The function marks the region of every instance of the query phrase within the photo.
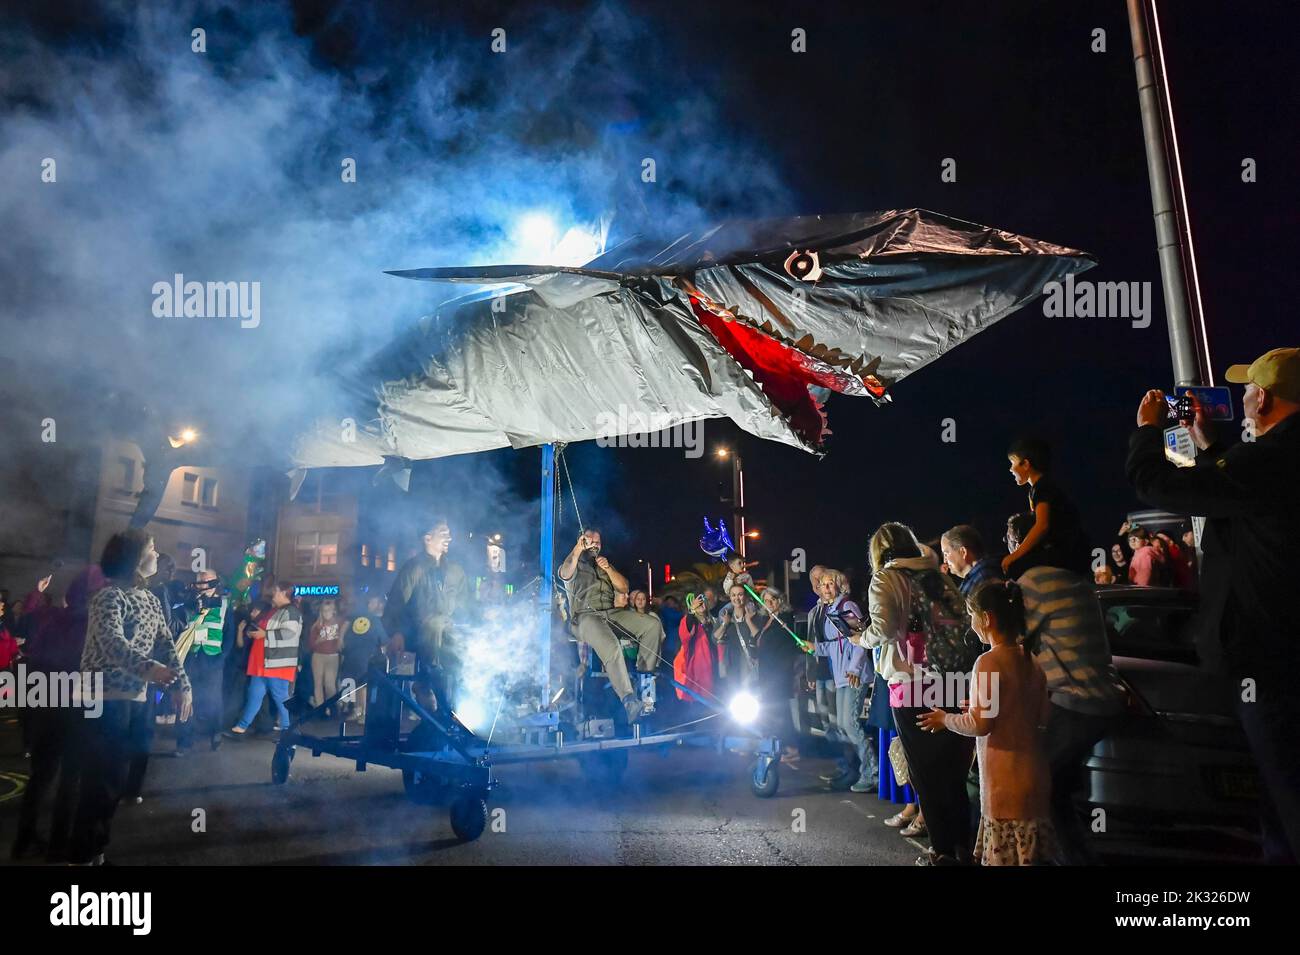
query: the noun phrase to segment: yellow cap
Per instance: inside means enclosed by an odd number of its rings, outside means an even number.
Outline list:
[[[1249,365],[1234,365],[1228,368],[1224,378],[1229,382],[1236,384],[1253,383],[1274,395],[1290,402],[1300,402],[1300,348],[1276,348],[1262,355]]]

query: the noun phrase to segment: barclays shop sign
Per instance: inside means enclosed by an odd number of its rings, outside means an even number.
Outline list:
[[[328,584],[326,585],[295,585],[293,595],[295,598],[302,597],[337,597],[340,592],[340,584]]]

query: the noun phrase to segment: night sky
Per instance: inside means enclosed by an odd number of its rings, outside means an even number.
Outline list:
[[[1054,444],[1059,478],[1073,494],[1096,545],[1106,544],[1129,509],[1140,507],[1124,479],[1123,459],[1138,400],[1147,387],[1170,387],[1172,375],[1126,10],[1124,3],[835,5],[776,16],[779,4],[692,7],[693,17],[646,32],[685,46],[710,78],[710,92],[745,135],[761,141],[796,196],[791,207],[754,209],[756,215],[919,206],[1088,251],[1100,260],[1086,279],[1153,283],[1151,327],[1137,330],[1120,318],[1045,318],[1036,301],[895,386],[892,407],[834,395],[827,406],[832,434],[823,459],[747,436],[727,420],[705,423],[706,447],[728,446],[744,453],[748,521],[764,535],[750,555],[777,566],[793,547],[805,548],[810,561],[852,567],[861,584],[869,533],[884,520],[908,521],[925,540],[959,522],[972,522],[996,543],[1008,515],[1027,506],[1007,471],[1006,446],[1020,432],[1044,437]],[[1179,12],[1162,24],[1214,372],[1300,338],[1292,297],[1296,80],[1281,5],[1165,4]],[[701,515],[725,513],[715,492],[728,470],[711,456],[687,461],[679,451],[570,449],[582,515],[617,528],[605,547],[626,565],[639,556],[679,565],[695,561]],[[809,30],[808,54],[784,53],[791,24]],[[522,456],[520,492],[533,488],[535,453]],[[1257,159],[1260,181],[1246,185],[1239,177],[1244,156]],[[940,159],[958,159],[958,182],[940,182]],[[1107,30],[1108,53],[1089,52],[1092,28]],[[957,442],[941,442],[942,420],[957,423]]]
[[[715,491],[727,474],[711,452],[720,444],[744,455],[749,523],[764,535],[750,555],[776,565],[797,546],[814,562],[855,568],[860,586],[868,535],[883,520],[905,520],[927,539],[956,523],[973,522],[993,540],[1026,499],[1007,474],[1006,446],[1016,434],[1033,433],[1054,443],[1059,480],[1073,493],[1096,545],[1106,544],[1134,500],[1123,475],[1123,455],[1138,400],[1145,389],[1173,384],[1125,3],[953,2],[898,3],[546,4],[546,15],[515,4],[397,4],[359,10],[343,3],[293,3],[292,30],[310,46],[313,65],[364,85],[367,68],[388,57],[444,54],[505,27],[524,54],[529,30],[545,28],[561,44],[564,18],[606,17],[621,24],[617,43],[585,47],[534,127],[510,130],[517,143],[581,147],[594,124],[623,138],[627,183],[602,195],[636,196],[640,136],[654,132],[660,191],[624,203],[611,236],[637,222],[673,223],[687,196],[693,215],[716,219],[920,207],[1090,252],[1100,261],[1088,280],[1153,283],[1152,324],[1143,330],[1115,318],[1047,319],[1036,301],[892,388],[892,407],[834,395],[827,408],[832,432],[823,458],[748,437],[726,420],[705,423],[706,456],[691,461],[675,450],[604,450],[589,444],[569,449],[582,516],[607,529],[606,550],[624,568],[640,557],[681,566],[696,560],[701,516],[724,514]],[[1215,372],[1300,338],[1293,297],[1296,76],[1288,4],[1180,2],[1162,4],[1167,62]],[[519,537],[535,518],[537,449],[420,465],[413,485],[417,496],[495,490]],[[24,23],[51,43],[85,44],[97,5],[73,4],[24,14]],[[434,262],[425,247],[403,261],[375,261],[376,284],[383,268],[461,264],[452,256]],[[518,58],[491,83],[538,83]],[[479,501],[472,522],[494,524],[492,501]],[[790,30],[807,30],[807,53],[790,51]],[[1258,182],[1240,180],[1244,157],[1258,161]],[[957,182],[940,181],[941,161],[957,160]],[[1090,51],[1094,28],[1106,29],[1107,53]],[[957,442],[940,441],[944,418],[956,420]],[[110,26],[96,42],[110,47],[121,39]],[[466,144],[480,135],[471,122],[462,132]],[[481,482],[484,467],[501,476],[500,482]],[[490,83],[479,94],[484,101],[500,94]]]

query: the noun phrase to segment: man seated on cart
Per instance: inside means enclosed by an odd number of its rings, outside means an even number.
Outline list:
[[[601,554],[601,535],[598,529],[586,527],[580,535],[573,549],[560,566],[559,574],[569,601],[570,617],[579,641],[593,647],[602,661],[611,686],[624,706],[629,722],[637,722],[646,709],[635,693],[615,627],[637,642],[638,648],[635,666],[639,673],[654,674],[659,667],[665,635],[662,623],[657,615],[640,613],[626,606],[617,606],[617,595],[626,595],[630,589],[628,581]]]

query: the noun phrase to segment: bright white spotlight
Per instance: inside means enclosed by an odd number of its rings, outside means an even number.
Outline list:
[[[559,239],[559,231],[555,222],[550,216],[543,213],[529,213],[519,219],[516,226],[516,238],[522,252],[534,260],[548,257]]]
[[[481,702],[475,699],[470,699],[461,702],[454,711],[460,722],[473,732],[479,732],[486,728],[487,712]]]
[[[749,693],[742,692],[733,697],[729,707],[730,715],[739,723],[745,725],[753,723],[759,715],[759,701]]]
[[[579,266],[591,261],[601,253],[599,238],[587,230],[576,226],[569,229],[552,250],[548,264]]]
[[[524,264],[545,265],[580,266],[601,254],[603,250],[603,234],[581,226],[564,227],[547,212],[535,211],[522,215],[515,221],[511,234],[511,247],[509,254],[513,260]]]

